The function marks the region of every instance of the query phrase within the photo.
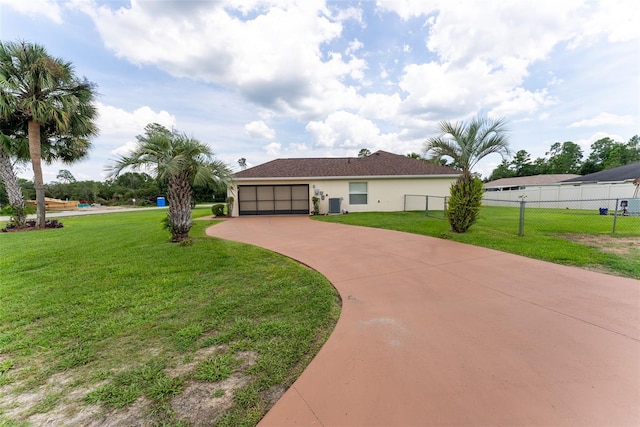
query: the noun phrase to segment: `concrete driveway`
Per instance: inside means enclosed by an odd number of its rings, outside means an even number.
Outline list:
[[[339,291],[343,301],[342,314],[333,334],[307,369],[264,418],[259,426],[463,426],[470,425],[493,426],[535,425],[540,426],[640,426],[640,281],[610,276],[439,239],[391,231],[318,222],[305,217],[234,218],[208,228],[208,235],[254,244],[293,258],[323,273]]]

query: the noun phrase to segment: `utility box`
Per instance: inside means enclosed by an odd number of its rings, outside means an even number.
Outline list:
[[[329,214],[332,214],[341,213],[341,209],[340,207],[342,198],[329,198]]]

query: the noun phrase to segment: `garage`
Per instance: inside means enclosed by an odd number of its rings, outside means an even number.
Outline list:
[[[310,210],[309,203],[309,184],[297,184],[293,185],[241,185],[238,187],[239,215],[276,215],[299,214],[309,214]]]

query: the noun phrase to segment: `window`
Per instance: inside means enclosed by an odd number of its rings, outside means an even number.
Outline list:
[[[349,185],[349,204],[354,205],[367,205],[367,182],[350,182]]]

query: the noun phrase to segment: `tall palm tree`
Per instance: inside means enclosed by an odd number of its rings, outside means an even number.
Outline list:
[[[122,156],[112,165],[107,168],[113,178],[126,169],[139,169],[147,170],[159,180],[167,182],[167,197],[169,204],[169,210],[167,219],[173,242],[180,242],[188,238],[191,225],[191,203],[193,195],[192,185],[209,185],[217,189],[225,188],[230,181],[232,172],[229,167],[222,162],[215,159],[212,150],[206,145],[184,134],[169,130],[158,124],[150,124],[145,127],[145,134],[137,137],[138,143],[136,148],[129,156]]]
[[[454,122],[442,121],[438,123],[439,136],[429,138],[425,143],[424,148],[425,155],[429,155],[432,160],[452,158],[452,166],[459,168],[462,172],[455,184],[451,188],[451,196],[447,215],[453,231],[458,232],[466,232],[471,225],[476,221],[482,198],[482,183],[478,178],[474,178],[471,173],[472,168],[483,158],[494,153],[502,155],[503,159],[510,155],[507,124],[505,118],[491,119],[479,114],[468,122]]]
[[[53,147],[68,147],[65,142],[70,138],[75,138],[77,142],[85,142],[88,150],[88,138],[96,134],[97,130],[94,121],[98,113],[94,105],[95,89],[93,84],[85,80],[78,79],[74,74],[71,63],[50,56],[42,46],[25,42],[0,42],[0,117],[6,119],[13,116],[20,116],[26,124],[30,158],[33,167],[37,206],[37,226],[43,228],[46,220],[43,177],[42,172],[42,142],[43,130],[54,142]],[[62,152],[61,159],[69,158]]]

